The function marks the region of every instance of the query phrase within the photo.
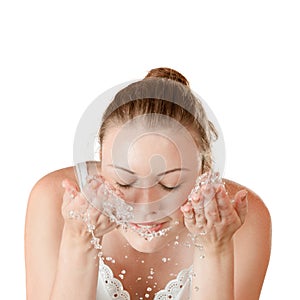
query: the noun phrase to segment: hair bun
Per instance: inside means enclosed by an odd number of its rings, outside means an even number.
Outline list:
[[[188,81],[182,74],[175,70],[170,68],[156,68],[149,71],[145,78],[151,78],[155,77],[164,78],[170,79],[181,83],[187,86],[189,86],[189,82]]]

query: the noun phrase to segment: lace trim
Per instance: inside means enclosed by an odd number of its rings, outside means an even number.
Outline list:
[[[106,289],[108,293],[113,299],[118,300],[130,300],[130,296],[128,292],[124,289],[122,283],[118,279],[114,277],[113,273],[109,266],[108,266],[100,259],[100,264],[99,271]],[[154,300],[166,300],[175,299],[185,285],[187,283],[191,281],[191,268],[187,269],[183,269],[177,276],[177,278],[172,280],[166,285],[164,289],[155,294]]]
[[[160,291],[155,295],[154,300],[166,300],[175,299],[181,291],[185,285],[185,284],[190,283],[191,277],[191,268],[187,269],[185,269],[180,272],[177,276],[177,278],[172,280],[166,285],[165,289]]]
[[[114,278],[112,270],[100,259],[100,265],[99,270],[101,277],[102,275],[103,282],[107,291],[112,298],[112,299],[117,300],[130,300],[130,296],[128,292],[127,291],[123,289],[123,285],[122,284],[118,279]]]

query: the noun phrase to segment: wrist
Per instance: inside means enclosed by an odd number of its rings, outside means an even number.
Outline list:
[[[205,251],[206,256],[211,256],[213,255],[222,256],[226,255],[231,254],[234,252],[234,246],[232,238],[231,240],[225,241],[221,241],[215,244],[211,245],[203,245],[204,253]]]
[[[66,251],[67,255],[74,254],[74,255],[78,254],[80,255],[85,254],[92,253],[97,255],[97,252],[101,249],[102,237],[96,238],[92,233],[87,230],[84,232],[79,233],[75,232],[74,232],[73,228],[71,228],[67,225],[65,225],[63,229],[61,243],[61,251]],[[95,247],[95,243],[97,243],[99,247]]]

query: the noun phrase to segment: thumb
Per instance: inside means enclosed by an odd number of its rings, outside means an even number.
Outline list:
[[[79,189],[76,183],[68,179],[64,179],[61,184],[64,189],[64,191],[62,200],[62,209],[63,209],[69,205],[73,200],[75,198],[79,191]]]
[[[247,199],[248,191],[246,190],[242,190],[238,192],[237,192],[234,198],[234,207],[242,223],[242,225],[245,221],[248,210],[248,197]]]
[[[67,191],[75,191],[79,192],[80,189],[79,188],[76,182],[73,181],[67,178],[62,181],[62,187]]]

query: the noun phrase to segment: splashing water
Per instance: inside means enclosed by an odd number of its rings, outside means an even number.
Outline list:
[[[147,241],[150,241],[154,239],[155,238],[166,236],[167,236],[167,232],[171,230],[172,226],[162,229],[158,231],[151,231],[149,228],[145,227],[138,227],[130,225],[129,224],[129,227],[132,231],[136,232],[139,236],[143,238]]]
[[[202,207],[199,207],[199,209],[202,208],[203,210],[203,206],[205,206],[211,201],[215,194],[214,190],[217,186],[222,185],[224,184],[221,177],[219,172],[215,172],[211,171],[212,172],[208,172],[204,173],[196,179],[196,182],[194,187],[188,196],[188,201],[192,201],[192,198],[194,194],[198,193],[200,189],[205,190],[206,190],[206,192],[202,193],[204,200],[201,204]],[[208,191],[208,187],[209,188],[211,187],[210,191]]]
[[[102,177],[98,176],[91,176],[87,176],[86,184],[82,188],[84,194],[90,203],[98,209],[102,210],[102,213],[109,217],[111,222],[114,222],[118,225],[123,225],[126,227],[129,221],[133,219],[133,207],[127,203],[113,191],[107,183],[103,182]]]

